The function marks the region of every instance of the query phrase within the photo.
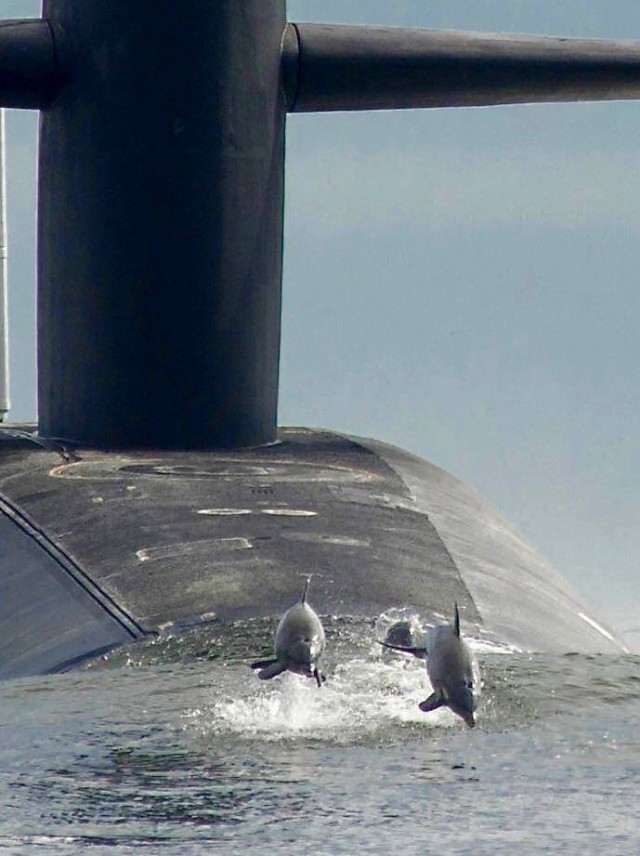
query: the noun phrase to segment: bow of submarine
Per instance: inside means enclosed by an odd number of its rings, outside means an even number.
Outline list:
[[[299,591],[301,577],[313,574],[313,600],[319,614],[377,617],[392,608],[411,608],[427,620],[450,616],[454,600],[461,608],[466,632],[530,652],[618,652],[625,649],[570,585],[501,515],[459,480],[425,460],[380,442],[317,429],[281,428],[277,444],[235,451],[106,451],[78,448],[72,452],[38,440],[27,431],[0,431],[0,679],[60,671],[111,648],[139,639],[169,623],[184,627],[205,619],[222,621],[278,615]]]

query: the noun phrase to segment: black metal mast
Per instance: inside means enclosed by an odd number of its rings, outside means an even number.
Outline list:
[[[113,0],[83,3],[47,0],[43,12],[71,51],[68,79],[53,105],[42,114],[39,195],[39,388],[40,430],[43,434],[110,447],[165,447],[250,446],[275,440],[280,327],[285,102],[280,86],[280,46],[285,23],[284,3],[260,0],[214,3],[197,0]]]
[[[640,97],[640,45],[634,44],[491,36],[409,30],[286,24],[283,0],[45,0],[42,20],[0,23],[0,104],[42,110],[40,150],[38,316],[39,429],[42,436],[104,447],[211,448],[267,444],[276,438],[280,324],[285,112],[290,111],[354,110]]]

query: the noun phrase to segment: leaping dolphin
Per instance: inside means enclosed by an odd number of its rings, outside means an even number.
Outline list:
[[[454,606],[454,624],[436,626],[429,634],[426,647],[416,647],[396,645],[386,642],[380,642],[383,646],[422,658],[427,658],[427,672],[434,691],[427,699],[419,704],[421,710],[427,713],[445,705],[463,719],[467,726],[474,727],[475,723],[474,712],[476,704],[473,655],[460,634],[460,622],[457,602]]]
[[[274,642],[275,658],[256,662],[250,665],[252,669],[260,669],[258,677],[263,680],[268,680],[287,670],[301,675],[314,678],[320,687],[325,679],[319,670],[318,665],[325,647],[325,634],[321,621],[313,609],[306,601],[307,589],[311,578],[307,578],[299,602],[288,609],[281,618],[276,630]]]

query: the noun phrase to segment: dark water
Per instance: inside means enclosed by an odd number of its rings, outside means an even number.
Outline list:
[[[244,623],[225,628],[212,624],[182,637],[168,636],[118,653],[74,673],[0,684],[0,851],[10,853],[279,853],[312,854],[401,853],[488,853],[640,854],[640,656],[532,656],[474,643],[484,679],[477,729],[470,730],[445,709],[425,716],[416,705],[430,692],[422,662],[382,651],[374,641],[381,628],[368,622],[329,621],[325,687],[291,674],[263,684],[247,667],[253,654],[269,653],[270,624]]]

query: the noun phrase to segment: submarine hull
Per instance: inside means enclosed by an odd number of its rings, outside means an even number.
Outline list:
[[[58,671],[107,649],[141,638],[169,624],[185,628],[203,622],[278,615],[298,592],[302,577],[313,575],[313,603],[320,614],[376,617],[391,609],[410,608],[426,619],[450,616],[454,600],[459,604],[467,632],[525,650],[548,652],[617,652],[623,648],[561,575],[492,508],[464,484],[431,463],[381,442],[304,428],[282,428],[276,444],[249,450],[195,451],[71,449],[4,431],[0,449],[0,592],[0,678]]]

